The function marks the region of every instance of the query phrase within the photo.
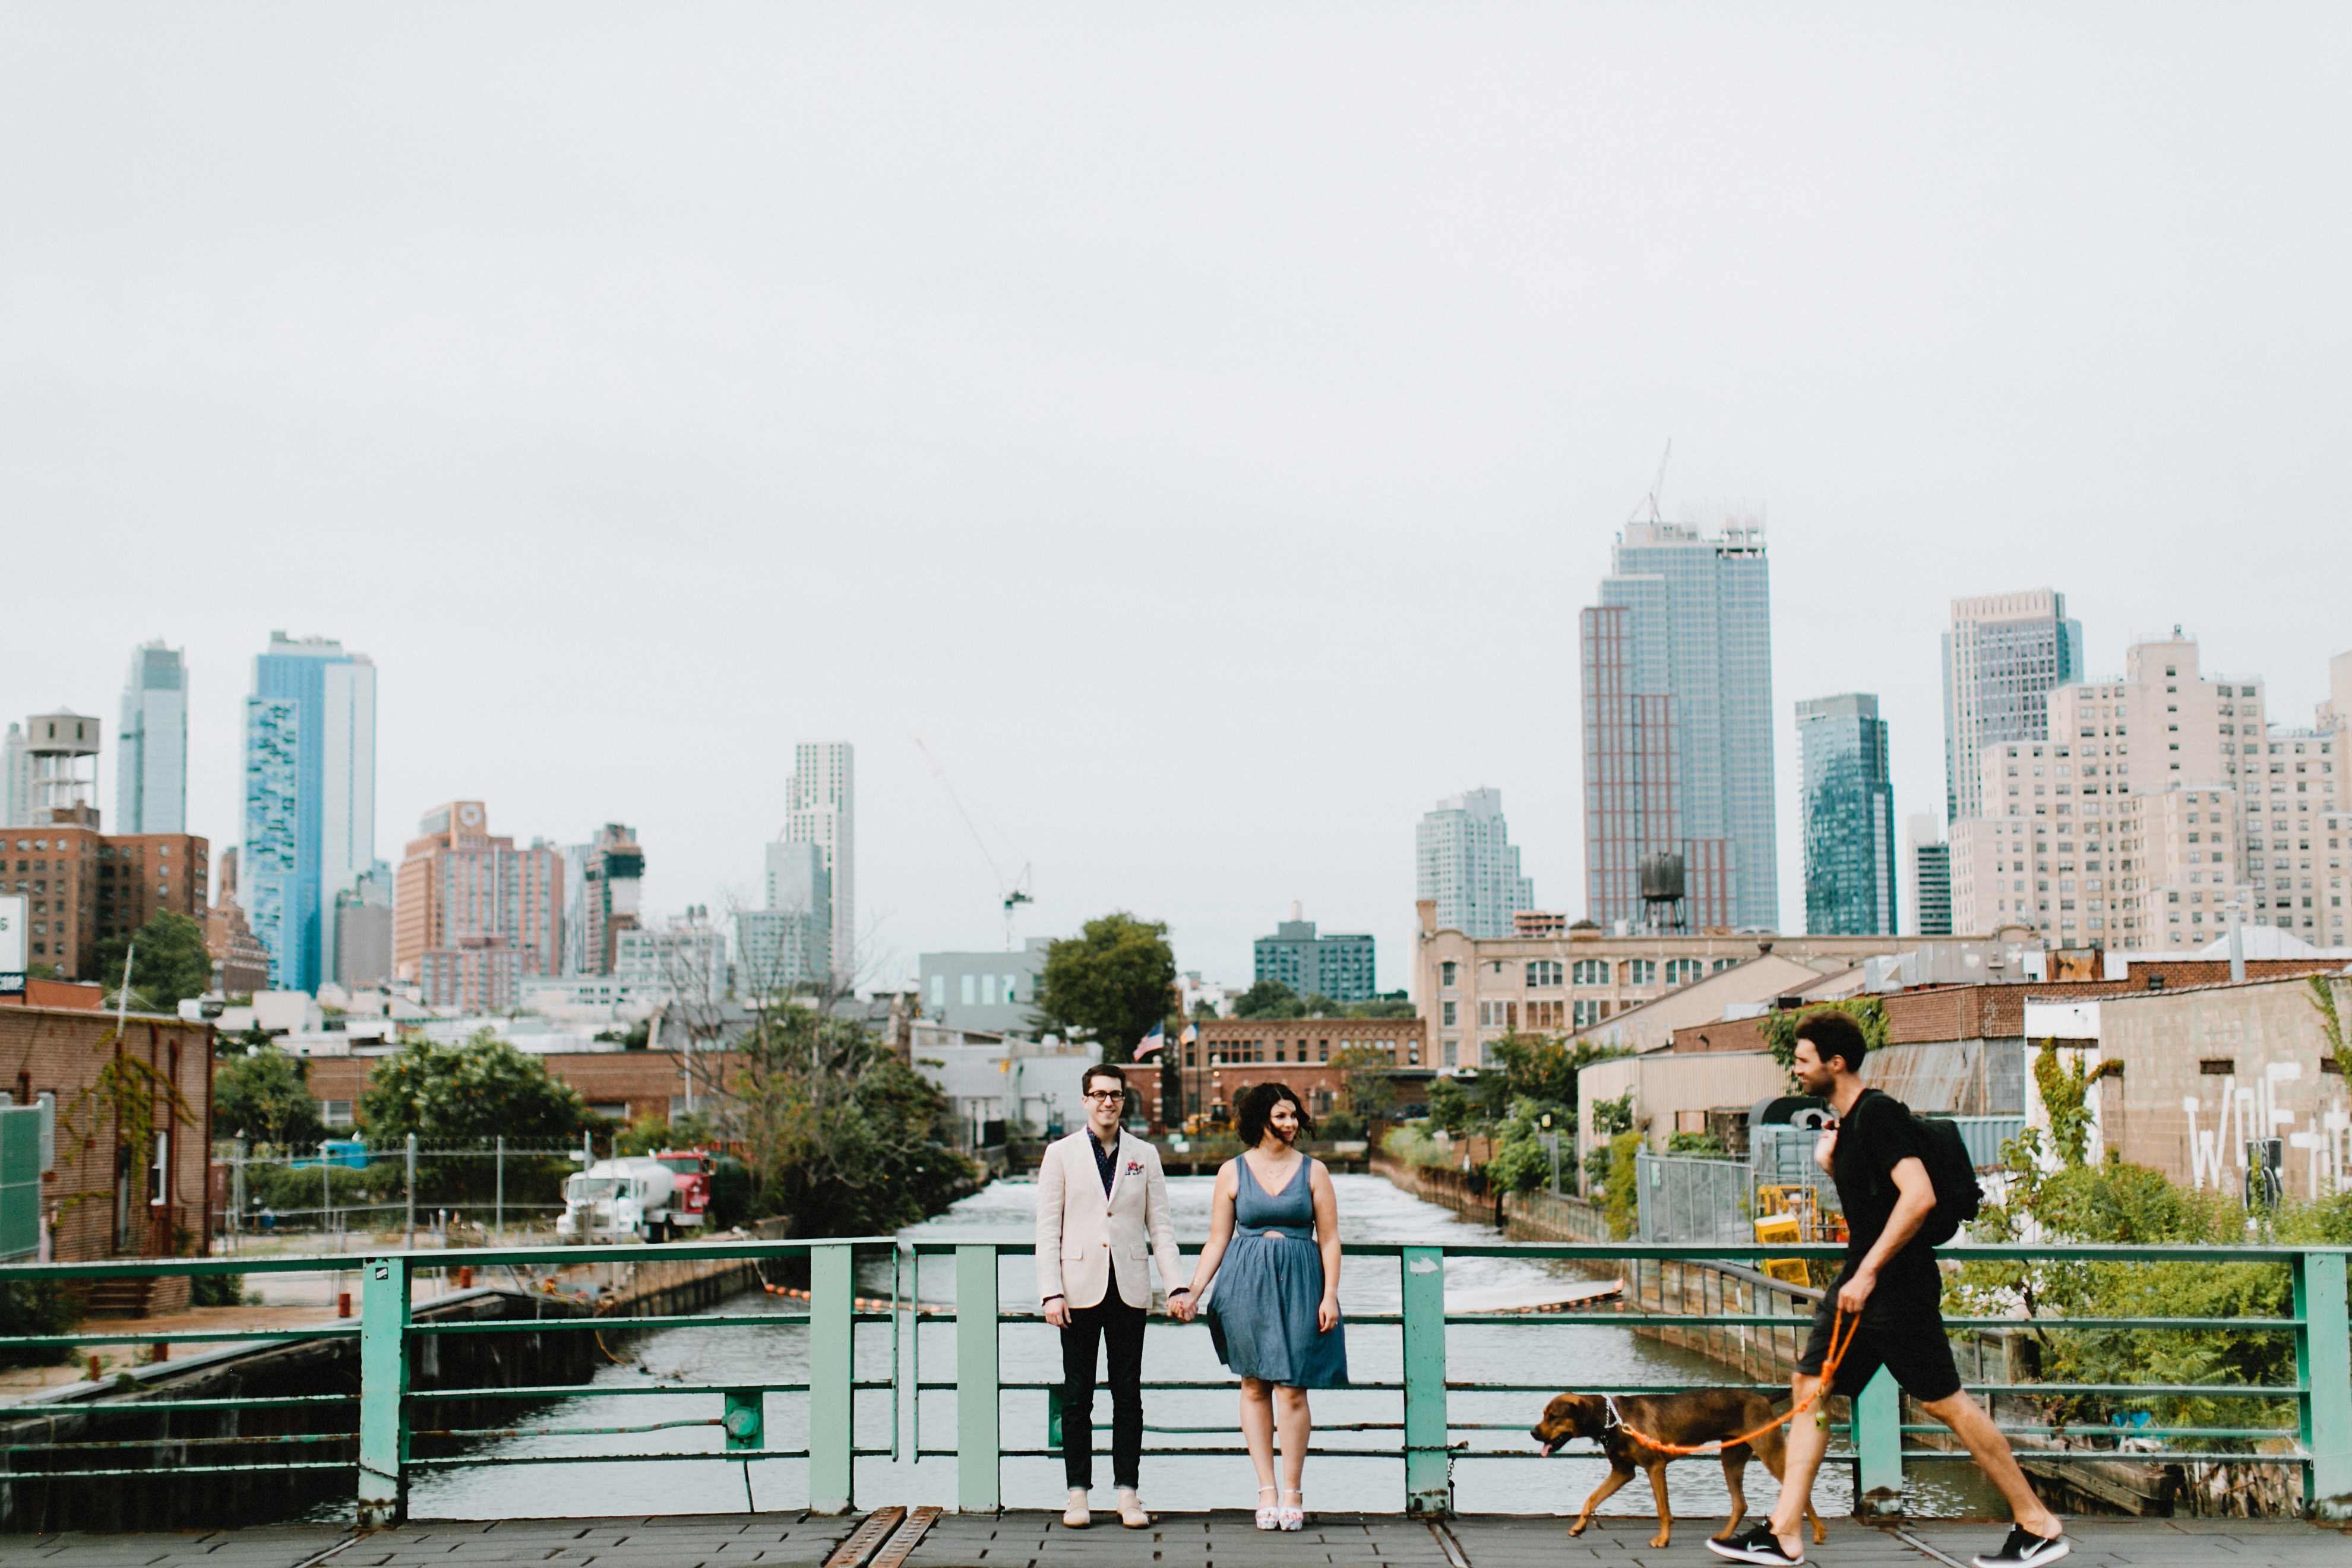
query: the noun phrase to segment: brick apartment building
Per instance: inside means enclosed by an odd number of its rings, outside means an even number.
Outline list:
[[[51,1258],[69,1262],[122,1257],[167,1257],[202,1248],[211,1228],[207,1169],[211,1114],[213,1030],[209,1025],[158,1016],[131,1016],[119,1041],[113,1015],[99,1010],[100,987],[32,980],[24,1005],[0,998],[0,1084],[22,1105],[51,1093],[56,1100],[55,1172],[43,1184],[42,1218]],[[121,1107],[100,1091],[100,1070],[114,1058],[128,1058],[146,1069],[132,1079],[154,1083],[152,1139],[130,1147]],[[92,1311],[133,1314],[174,1310],[187,1303],[186,1280],[108,1281],[93,1289]]]
[[[1334,1063],[1350,1050],[1369,1047],[1385,1056],[1394,1071],[1427,1073],[1425,1031],[1421,1019],[1303,1018],[1296,1019],[1214,1019],[1197,1022],[1193,1042],[1171,1046],[1181,1106],[1163,1104],[1162,1072],[1127,1068],[1145,1117],[1154,1126],[1181,1126],[1187,1115],[1229,1112],[1243,1092],[1259,1081],[1281,1081],[1306,1098],[1309,1115],[1326,1114],[1338,1105],[1347,1069]]]
[[[159,910],[172,910],[205,923],[209,873],[207,840],[185,834],[105,835],[95,811],[84,806],[46,825],[0,829],[0,890],[26,897],[28,963],[49,965],[63,979],[104,979],[96,973],[98,948],[110,938],[129,937]]]
[[[217,863],[218,890],[206,917],[206,948],[215,963],[216,986],[227,996],[247,995],[269,988],[269,953],[248,922],[237,895],[239,848],[232,845],[221,852]]]

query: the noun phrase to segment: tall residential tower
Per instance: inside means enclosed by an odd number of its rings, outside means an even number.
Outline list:
[[[345,652],[340,642],[320,638],[294,639],[274,631],[267,651],[256,657],[246,716],[241,888],[252,930],[269,952],[272,986],[314,992],[330,975],[336,952],[335,898],[374,865],[375,668],[366,656]]]
[[[794,770],[787,784],[785,841],[814,844],[822,853],[830,919],[829,964],[837,984],[854,984],[859,961],[855,918],[855,798],[854,748],[850,742],[800,742],[795,746]]]
[[[1612,574],[1601,582],[1599,605],[1583,610],[1580,626],[1587,915],[1602,926],[1644,918],[1639,874],[1643,856],[1675,851],[1683,857],[1691,925],[1778,929],[1769,571],[1761,526],[1733,523],[1713,537],[1676,524],[1653,521],[1627,525],[1613,548]]]
[[[1886,729],[1874,695],[1853,693],[1799,702],[1796,709],[1802,785],[1801,824],[1807,935],[1895,934],[1898,923],[1893,801]]]
[[[1442,800],[1420,819],[1416,835],[1416,900],[1435,900],[1437,927],[1455,930],[1474,938],[1498,938],[1512,935],[1514,913],[1535,907],[1531,879],[1521,874],[1519,850],[1510,843],[1497,789],[1481,788]]]
[[[112,826],[117,834],[178,834],[185,831],[187,726],[186,677],[183,654],[158,640],[135,649],[121,699],[118,756],[115,770],[116,802]]]
[[[1941,820],[1931,813],[1907,816],[1908,871],[1906,896],[1912,913],[1901,929],[1923,936],[1952,935],[1952,883],[1950,850]]]
[[[1984,816],[1980,760],[1986,747],[2013,742],[2048,739],[2047,696],[2053,689],[2084,679],[2081,623],[2066,617],[2063,594],[2043,589],[1953,600],[1950,608],[1950,627],[1942,638],[1947,765],[1947,822]]]

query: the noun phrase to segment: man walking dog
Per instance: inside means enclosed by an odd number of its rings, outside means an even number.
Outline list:
[[[1848,1226],[1848,1257],[1816,1312],[1791,1387],[1801,1414],[1789,1426],[1783,1486],[1769,1519],[1727,1541],[1707,1542],[1719,1556],[1746,1563],[1790,1564],[1804,1562],[1801,1528],[1828,1436],[1808,1406],[1817,1398],[1834,1330],[1844,1337],[1832,1392],[1852,1397],[1883,1364],[1918,1406],[1951,1428],[2009,1502],[2015,1522],[2000,1550],[1973,1558],[1979,1568],[2041,1568],[2069,1554],[2061,1521],[2038,1500],[2000,1431],[1962,1387],[1940,1319],[1941,1282],[1927,1228],[1939,1207],[1937,1170],[1948,1169],[1939,1133],[1922,1126],[1900,1102],[1863,1085],[1858,1076],[1868,1047],[1858,1022],[1841,1012],[1825,1008],[1807,1016],[1797,1026],[1793,1073],[1805,1093],[1826,1098],[1836,1118],[1816,1144],[1815,1162],[1832,1177]],[[1956,1181],[1971,1183],[1963,1157]]]
[[[1152,1297],[1149,1261],[1155,1261],[1171,1300],[1190,1294],[1173,1235],[1166,1182],[1156,1148],[1121,1131],[1128,1087],[1124,1074],[1114,1065],[1094,1065],[1081,1075],[1087,1122],[1078,1131],[1049,1144],[1039,1167],[1035,1225],[1035,1274],[1045,1318],[1061,1331],[1065,1370],[1062,1433],[1068,1498],[1063,1522],[1073,1529],[1088,1526],[1093,1453],[1092,1413],[1098,1343],[1106,1345],[1113,1415],[1113,1467],[1121,1524],[1139,1530],[1152,1521],[1138,1498],[1143,1427],[1140,1373],[1147,1311]]]

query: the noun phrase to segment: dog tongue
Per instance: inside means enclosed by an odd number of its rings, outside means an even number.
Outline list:
[[[1557,1444],[1548,1441],[1541,1445],[1540,1452],[1542,1457],[1549,1458],[1554,1453]]]

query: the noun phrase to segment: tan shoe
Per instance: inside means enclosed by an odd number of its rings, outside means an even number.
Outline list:
[[[1091,1521],[1088,1495],[1085,1489],[1073,1488],[1069,1491],[1067,1503],[1063,1517],[1063,1522],[1067,1528],[1081,1529],[1089,1527]]]
[[[1141,1505],[1138,1492],[1132,1489],[1120,1489],[1118,1493],[1119,1520],[1123,1527],[1130,1529],[1148,1528],[1152,1522],[1152,1517]]]

